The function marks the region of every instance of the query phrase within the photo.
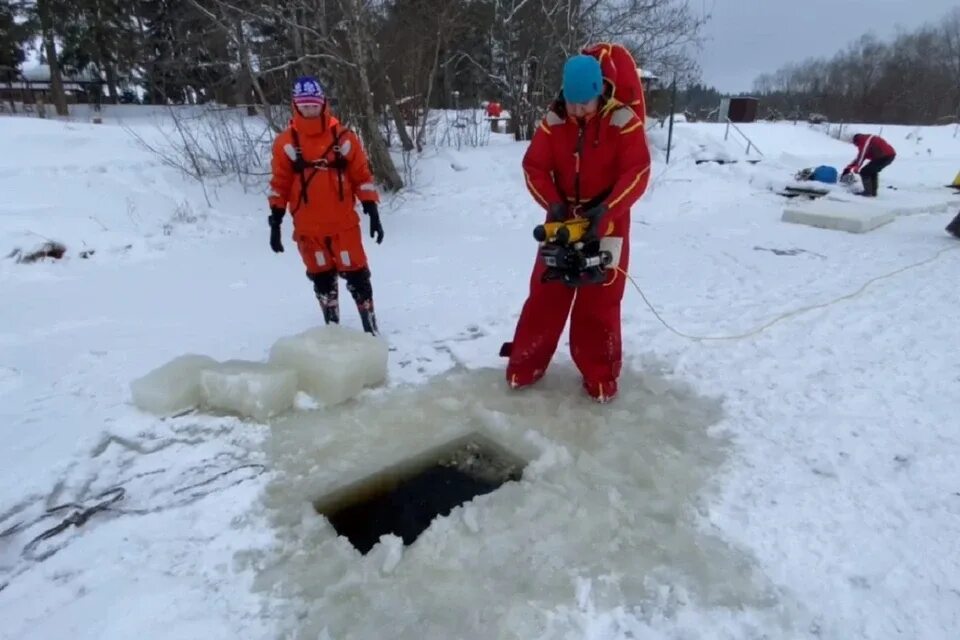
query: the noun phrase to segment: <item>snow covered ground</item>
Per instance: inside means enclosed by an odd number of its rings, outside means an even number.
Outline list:
[[[670,166],[663,164],[666,130],[650,131],[656,159],[652,187],[635,211],[631,274],[664,319],[679,332],[707,338],[745,334],[797,309],[824,304],[739,340],[691,340],[666,330],[631,287],[623,304],[626,364],[621,398],[602,408],[582,398],[565,346],[539,388],[512,395],[501,384],[500,342],[510,339],[536,249],[530,231],[540,218],[518,171],[524,147],[496,134],[485,148],[432,149],[418,162],[416,185],[384,204],[385,243],[369,247],[379,323],[391,347],[388,384],[334,410],[301,409],[268,424],[196,413],[160,420],[131,406],[129,382],[182,353],[263,361],[275,340],[319,324],[319,311],[291,241],[281,256],[268,250],[264,196],[226,184],[204,191],[141,148],[121,126],[0,118],[0,179],[0,255],[55,239],[68,247],[64,260],[0,264],[0,638],[510,638],[577,639],[678,638],[953,638],[960,627],[960,437],[958,430],[960,303],[955,296],[960,244],[942,231],[957,209],[944,185],[960,170],[960,142],[949,128],[884,128],[901,155],[881,176],[882,198],[944,203],[861,236],[780,223],[783,199],[771,190],[805,166],[848,163],[855,149],[804,125],[756,123],[742,128],[765,155],[759,164],[694,164],[705,148],[738,152],[717,124],[678,124]],[[309,506],[324,491],[402,454],[465,429],[484,430],[531,460],[522,482],[506,485],[439,520],[410,548],[389,539],[362,557]],[[77,526],[32,542],[78,508],[110,506]],[[147,140],[160,136],[150,119],[124,121]],[[344,299],[344,324],[360,327]],[[45,515],[45,509],[69,503],[78,507]]]

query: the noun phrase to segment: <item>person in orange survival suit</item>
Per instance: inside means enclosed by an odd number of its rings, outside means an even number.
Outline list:
[[[501,355],[509,358],[505,376],[511,388],[521,388],[537,382],[544,374],[555,351],[569,314],[571,318],[570,339],[572,357],[582,375],[584,390],[599,403],[614,399],[622,363],[620,309],[629,257],[630,208],[647,189],[651,162],[642,119],[627,105],[607,101],[603,96],[603,78],[600,64],[594,56],[579,54],[565,62],[561,94],[536,131],[522,162],[527,185],[534,198],[547,211],[546,221],[559,221],[582,217],[591,220],[591,230],[599,236],[601,245],[611,251],[614,259],[604,282],[572,288],[558,281],[542,282],[546,265],[538,258],[531,277],[529,295],[523,307],[512,342],[504,344]]]
[[[298,79],[293,86],[293,116],[289,126],[274,140],[269,201],[270,246],[274,252],[284,252],[280,237],[282,220],[288,206],[293,220],[293,234],[327,324],[339,324],[338,274],[343,277],[359,311],[364,331],[376,335],[378,331],[374,310],[371,276],[361,237],[360,219],[354,207],[357,198],[370,222],[370,235],[380,245],[384,235],[378,212],[379,197],[364,149],[355,133],[343,127],[328,110],[324,92],[316,78],[306,76]]]

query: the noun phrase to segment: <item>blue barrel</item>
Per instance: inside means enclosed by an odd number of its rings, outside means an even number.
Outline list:
[[[823,183],[834,184],[838,182],[838,173],[837,169],[831,166],[822,165],[815,168],[814,170],[812,179]]]

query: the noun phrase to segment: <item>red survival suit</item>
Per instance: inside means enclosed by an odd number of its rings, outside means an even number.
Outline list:
[[[630,208],[647,188],[651,162],[643,122],[630,107],[617,105],[600,111],[584,122],[566,116],[562,103],[558,101],[543,120],[534,135],[522,162],[527,185],[534,197],[548,212],[553,204],[567,203],[568,218],[576,217],[585,210],[602,203],[608,208],[597,227],[602,243],[614,253],[614,264],[625,272],[628,268]],[[534,383],[542,377],[556,349],[567,319],[571,315],[570,341],[573,360],[583,376],[585,389],[594,398],[601,401],[614,396],[622,362],[620,306],[624,291],[626,277],[612,268],[604,283],[573,288],[559,282],[541,283],[541,277],[547,266],[537,258],[531,278],[529,296],[524,304],[512,343],[504,350],[509,359],[506,374],[508,383],[515,388]]]
[[[859,173],[864,162],[869,161],[881,160],[896,157],[895,149],[884,139],[877,135],[857,134],[852,137],[852,143],[857,147],[858,151],[857,157],[845,168],[844,173]]]

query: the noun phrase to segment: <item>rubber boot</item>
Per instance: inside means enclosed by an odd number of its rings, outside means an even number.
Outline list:
[[[315,293],[324,317],[325,324],[339,324],[339,306],[337,273],[333,270],[317,273],[307,273],[308,278],[313,282]]]
[[[955,237],[960,239],[960,212],[958,215],[950,222],[946,228],[946,231]]]
[[[371,275],[368,267],[363,269],[342,273],[346,281],[348,290],[356,303],[364,331],[375,336],[379,334],[374,310],[371,279]]]

